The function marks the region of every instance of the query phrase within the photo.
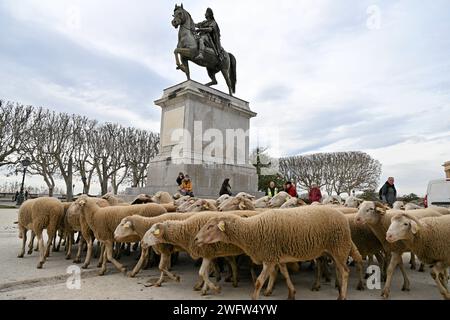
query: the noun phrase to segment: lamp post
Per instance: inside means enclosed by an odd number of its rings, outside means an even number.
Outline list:
[[[18,195],[16,204],[19,206],[24,202],[24,184],[27,167],[31,164],[31,162],[29,158],[25,158],[25,159],[21,161],[21,163],[24,169],[23,171],[23,175],[21,187],[19,195]]]

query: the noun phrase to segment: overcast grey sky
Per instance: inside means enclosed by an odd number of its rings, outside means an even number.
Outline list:
[[[412,192],[423,194],[428,180],[444,177],[442,164],[450,158],[450,2],[445,0],[421,1],[310,0],[274,1],[196,1],[182,2],[196,22],[202,20],[206,7],[211,6],[222,33],[222,45],[238,59],[237,96],[250,102],[258,117],[252,121],[252,128],[271,126],[279,129],[281,156],[318,152],[360,150],[367,152],[383,164],[382,180],[391,175],[395,176],[400,194]],[[122,0],[0,0],[0,98],[66,112],[82,114],[94,118],[159,131],[160,111],[153,104],[165,88],[185,80],[184,74],[175,70],[173,51],[177,42],[177,31],[170,24],[175,3],[170,1]],[[207,83],[208,77],[203,69],[192,65],[194,80]],[[226,90],[222,77],[218,77],[220,84],[217,89]]]

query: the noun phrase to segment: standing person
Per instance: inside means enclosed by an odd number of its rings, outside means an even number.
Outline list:
[[[194,196],[192,182],[188,174],[186,174],[183,179],[180,188],[180,193],[184,196],[188,195],[189,196],[193,197]]]
[[[291,181],[287,181],[285,185],[285,190],[283,190],[293,197],[297,197],[298,196],[297,193],[296,188],[292,183]]]
[[[25,198],[23,199],[28,200],[28,196],[29,196],[28,190],[26,190],[25,193]]]
[[[270,180],[269,185],[266,191],[266,196],[272,197],[278,194],[278,188],[276,186],[274,181],[271,181]]]
[[[17,199],[19,195],[19,191],[16,191],[16,192],[13,198],[13,201],[17,201]]]
[[[225,194],[232,195],[230,183],[229,185],[230,178],[226,178],[223,183],[220,190],[219,195],[221,196]]]
[[[322,195],[320,189],[316,183],[313,183],[309,191],[309,200],[311,203],[316,202],[320,202],[322,198]]]
[[[394,183],[394,177],[389,177],[388,179],[382,187],[379,192],[380,200],[381,200],[389,204],[390,207],[392,207],[394,202],[396,201],[397,192]]]
[[[180,189],[181,183],[182,185],[183,180],[185,177],[183,173],[184,172],[180,172],[176,180],[178,186]]]

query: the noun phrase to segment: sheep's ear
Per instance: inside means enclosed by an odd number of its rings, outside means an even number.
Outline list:
[[[416,234],[420,229],[419,225],[414,221],[412,221],[410,222],[411,226],[411,232],[414,234]]]
[[[286,197],[286,201],[290,200],[290,197]]]
[[[375,202],[375,210],[382,215],[384,215],[386,212],[386,206],[380,202]]]
[[[239,209],[241,210],[245,210],[247,208],[244,201],[241,201],[239,204]]]
[[[225,232],[225,223],[223,220],[218,223],[218,227],[220,231]]]

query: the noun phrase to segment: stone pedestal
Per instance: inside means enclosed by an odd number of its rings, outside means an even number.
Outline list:
[[[150,163],[148,173],[148,180],[145,190],[139,190],[151,194],[163,190],[172,194],[177,192],[178,187],[175,181],[179,172],[190,175],[193,185],[193,191],[196,196],[217,198],[222,183],[225,178],[229,178],[233,193],[242,191],[253,194],[257,194],[257,178],[256,169],[249,162],[249,120],[257,115],[249,109],[249,103],[194,81],[187,81],[164,90],[163,97],[154,103],[162,109],[161,124],[161,147],[160,154]]]

